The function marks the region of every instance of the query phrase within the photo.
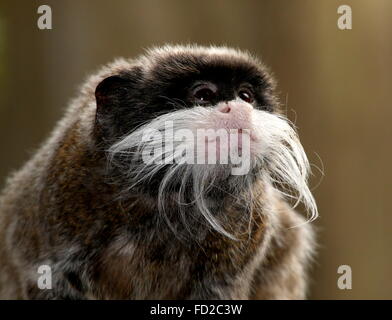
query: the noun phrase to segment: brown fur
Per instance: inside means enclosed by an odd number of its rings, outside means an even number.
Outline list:
[[[216,232],[201,229],[197,241],[184,242],[176,238],[171,231],[160,224],[156,218],[158,214],[155,199],[145,194],[133,193],[124,201],[117,200],[113,195],[117,194],[119,186],[103,180],[107,160],[104,153],[99,152],[93,142],[95,111],[94,89],[101,80],[121,70],[132,68],[133,62],[119,60],[91,78],[83,88],[81,97],[73,103],[65,118],[59,123],[52,136],[26,165],[9,179],[0,199],[0,298],[15,299],[45,298],[52,299],[230,299],[303,299],[306,293],[306,270],[312,251],[313,241],[310,225],[290,228],[303,222],[302,218],[287,205],[274,190],[268,190],[261,181],[255,184],[254,191],[258,199],[251,207],[252,222],[250,226],[239,218],[243,207],[226,198],[221,204],[227,218],[225,227],[235,235],[238,240],[232,240]],[[53,290],[41,290],[37,288],[37,267],[43,264],[51,265],[53,274]],[[246,201],[246,197],[239,195],[240,201]]]

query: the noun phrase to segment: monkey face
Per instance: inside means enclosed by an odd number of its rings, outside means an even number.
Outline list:
[[[128,68],[119,70],[118,74],[106,78],[96,88],[97,109],[95,129],[96,137],[108,143],[112,163],[121,168],[130,181],[130,189],[138,185],[151,186],[158,196],[162,208],[170,190],[178,192],[178,203],[186,203],[185,194],[192,194],[188,200],[193,203],[213,227],[221,232],[208,207],[206,198],[217,185],[222,185],[229,194],[246,189],[250,192],[251,185],[259,179],[273,187],[275,182],[297,191],[299,199],[304,201],[312,213],[316,214],[314,201],[306,184],[309,164],[295,131],[286,118],[279,114],[278,104],[273,92],[274,83],[263,65],[248,54],[227,48],[179,47],[166,47],[153,50],[133,62]]]
[[[102,130],[105,138],[113,142],[125,136],[139,126],[155,119],[160,116],[179,111],[185,112],[185,116],[178,114],[179,119],[173,123],[177,131],[181,129],[181,117],[189,118],[189,123],[182,125],[193,131],[200,129],[211,130],[204,139],[200,137],[193,141],[199,154],[204,153],[208,158],[208,148],[201,144],[205,142],[219,144],[215,151],[209,150],[209,154],[223,159],[222,153],[228,154],[234,146],[240,153],[244,150],[243,141],[249,139],[249,156],[255,156],[248,161],[254,161],[262,142],[258,134],[255,114],[258,110],[273,113],[278,111],[278,103],[273,93],[274,83],[263,65],[248,54],[225,48],[175,47],[168,47],[150,51],[147,55],[136,60],[132,68],[121,70],[117,75],[109,77],[100,83],[96,90],[97,104],[97,124]],[[238,137],[215,137],[218,130],[228,133],[236,130]],[[204,114],[191,119],[192,112],[201,110]]]
[[[104,79],[98,86],[96,90],[97,104],[97,123],[105,122],[112,132],[106,132],[106,138],[112,138],[117,139],[130,132],[139,125],[155,118],[160,115],[178,110],[190,109],[197,106],[206,107],[211,107],[224,104],[228,105],[235,100],[238,107],[248,104],[256,109],[271,112],[278,112],[278,103],[273,93],[274,83],[264,67],[250,55],[226,48],[165,47],[167,48],[152,50],[146,55],[135,61],[131,68],[122,70],[116,75]],[[227,119],[231,109],[235,114],[237,108],[225,108],[221,106],[219,110],[224,110]],[[108,123],[111,119],[114,123]]]

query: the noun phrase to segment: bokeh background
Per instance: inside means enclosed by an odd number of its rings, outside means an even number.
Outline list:
[[[274,72],[278,80],[280,96],[290,118],[296,122],[305,148],[311,160],[315,165],[312,183],[321,216],[315,223],[319,230],[319,254],[313,269],[310,299],[392,299],[392,204],[392,152],[391,148],[392,128],[392,0],[292,0],[241,1],[233,0],[167,0],[113,1],[81,0],[43,1],[1,0],[0,8],[0,185],[3,186],[7,174],[21,166],[49,133],[72,97],[76,95],[78,87],[89,73],[118,56],[133,57],[152,45],[174,43],[224,44],[249,50],[261,57]],[[337,7],[343,4],[351,5],[353,13],[353,29],[344,31],[337,29]],[[37,7],[43,4],[51,5],[53,15],[53,30],[39,30],[37,26]],[[351,265],[353,273],[353,290],[338,290],[338,265]],[[324,179],[316,169],[324,166]]]

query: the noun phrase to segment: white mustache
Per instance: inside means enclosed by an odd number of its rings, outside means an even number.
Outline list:
[[[170,120],[174,125],[174,131],[189,129],[194,130],[214,125],[211,121],[212,115],[217,112],[215,108],[197,107],[190,109],[176,111],[162,115],[135,130],[110,147],[110,165],[118,166],[129,179],[128,191],[139,184],[145,183],[165,167],[165,172],[159,186],[158,195],[158,207],[161,214],[165,217],[165,210],[168,199],[172,199],[171,191],[173,186],[180,186],[177,196],[177,201],[182,220],[187,228],[186,215],[190,213],[185,211],[186,204],[185,196],[188,191],[186,186],[192,185],[193,191],[190,197],[194,205],[212,228],[230,238],[235,239],[233,235],[222,227],[222,224],[211,211],[207,194],[216,184],[219,180],[229,178],[233,164],[192,164],[160,162],[156,159],[174,159],[179,156],[173,148],[166,148],[161,136],[154,140],[154,136],[147,141],[143,137],[148,132],[164,132],[166,123]],[[252,135],[257,138],[252,145],[252,153],[250,159],[251,168],[261,163],[261,171],[257,173],[264,182],[269,184],[279,192],[283,197],[296,200],[294,207],[302,201],[308,213],[308,221],[312,221],[317,218],[318,214],[316,203],[308,187],[307,181],[310,168],[305,152],[299,140],[296,130],[284,116],[254,109],[252,116]],[[251,174],[240,179],[233,177],[235,187],[240,193],[247,191],[252,202],[252,191]],[[143,162],[142,155],[153,147],[155,152],[154,156]],[[120,159],[126,159],[126,168]],[[176,143],[172,141],[165,141],[171,144]]]

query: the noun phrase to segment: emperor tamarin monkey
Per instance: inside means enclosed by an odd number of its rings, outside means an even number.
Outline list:
[[[282,114],[274,90],[274,82],[264,66],[254,57],[247,53],[223,47],[168,46],[154,49],[134,60],[117,60],[89,78],[49,138],[25,166],[9,178],[0,200],[0,298],[50,299],[303,299],[306,294],[306,273],[314,246],[313,233],[308,222],[293,210],[289,197],[303,203],[312,221],[317,215],[317,208],[307,185],[309,164],[294,128]],[[39,287],[39,268],[43,264],[51,269],[51,288]],[[236,172],[241,163],[232,161],[235,148],[244,170]],[[211,154],[215,162],[204,159]],[[184,159],[184,151],[193,155]],[[202,138],[197,134],[205,128]]]

